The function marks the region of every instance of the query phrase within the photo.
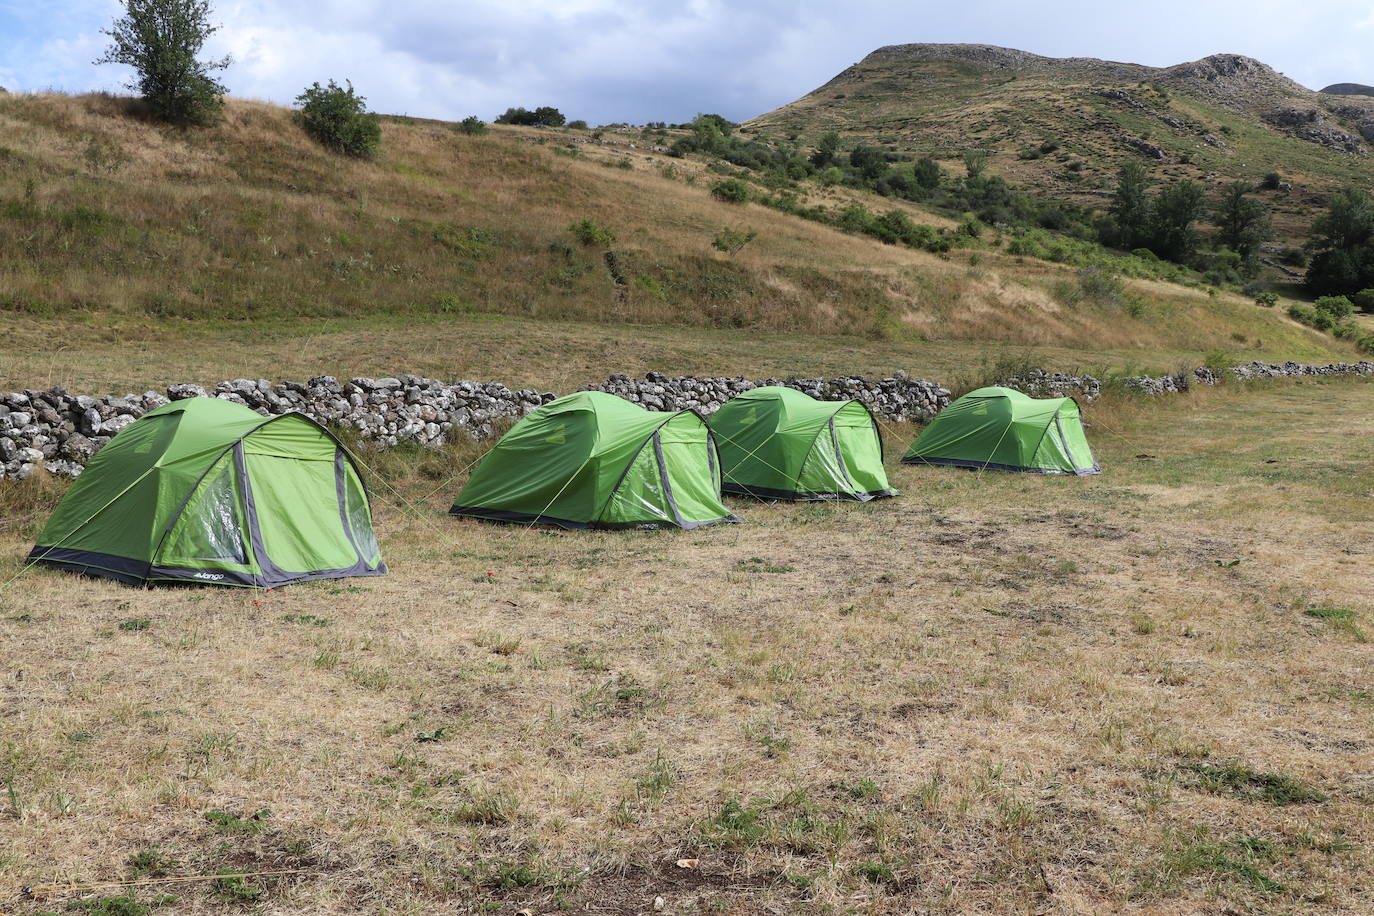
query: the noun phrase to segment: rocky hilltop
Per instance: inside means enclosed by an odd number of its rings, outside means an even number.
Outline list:
[[[1351,154],[1365,154],[1374,139],[1374,98],[1369,111],[1348,104],[1339,110],[1327,107],[1321,96],[1262,62],[1240,54],[1222,53],[1164,68],[1081,57],[1053,58],[1019,50],[989,45],[917,43],[883,46],[829,82],[824,89],[850,78],[863,79],[866,72],[906,64],[952,64],[1006,77],[1037,76],[1072,83],[1104,84],[1101,88],[1146,84],[1158,90],[1175,92],[1259,119],[1292,136]],[[1332,120],[1349,121],[1353,131]]]
[[[1313,92],[1260,60],[1229,52],[1164,67],[1084,57],[1055,58],[993,45],[917,43],[882,46],[796,101],[748,121],[743,129],[769,138],[811,144],[825,131],[839,131],[848,145],[871,142],[911,158],[930,156],[959,176],[964,152],[974,148],[988,153],[992,172],[1019,186],[1095,208],[1110,191],[1124,161],[1148,159],[1157,180],[1193,179],[1211,187],[1235,180],[1254,182],[1272,172],[1286,179],[1270,201],[1280,241],[1300,246],[1331,190],[1346,184],[1374,184],[1374,95]]]

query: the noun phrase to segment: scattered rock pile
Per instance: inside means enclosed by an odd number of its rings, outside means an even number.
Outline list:
[[[1360,137],[1355,136],[1331,124],[1319,109],[1285,108],[1267,113],[1264,117],[1266,121],[1289,132],[1298,138],[1354,155],[1364,155],[1366,151]]]
[[[1101,395],[1102,382],[1091,375],[1076,375],[1058,372],[1051,372],[1041,369],[1034,369],[1027,372],[999,380],[997,384],[1018,390],[1035,397],[1058,397],[1071,396],[1086,402],[1091,402]]]
[[[444,445],[455,427],[467,435],[479,439],[492,437],[497,421],[518,418],[557,396],[528,389],[513,390],[501,384],[458,381],[451,384],[412,375],[376,378],[356,377],[342,384],[332,376],[313,377],[308,383],[286,382],[273,385],[265,380],[238,379],[219,383],[212,392],[193,385],[173,385],[167,392],[172,399],[209,395],[239,403],[266,415],[277,415],[296,410],[325,425],[352,426],[361,436],[385,448],[407,440],[427,445]]]
[[[1365,360],[1355,363],[1342,362],[1324,365],[1307,365],[1289,361],[1283,364],[1268,364],[1257,361],[1228,368],[1227,372],[1233,377],[1240,380],[1267,378],[1304,376],[1346,376],[1351,375],[1374,376],[1374,361]]]
[[[53,473],[75,477],[89,458],[118,432],[148,411],[168,402],[168,398],[150,390],[141,395],[93,397],[70,395],[62,385],[51,389],[0,393],[0,477],[26,478],[40,465]]]
[[[933,382],[910,378],[901,370],[879,381],[851,375],[832,379],[821,378],[748,380],[742,377],[671,377],[652,371],[642,379],[616,373],[604,384],[587,386],[583,389],[611,393],[652,410],[671,410],[694,409],[707,416],[738,394],[761,386],[783,386],[795,389],[821,400],[860,400],[887,421],[927,421],[950,402],[950,391]]]
[[[1323,365],[1307,365],[1294,362],[1271,364],[1254,361],[1249,363],[1218,370],[1205,367],[1200,367],[1188,372],[1158,377],[1140,376],[1122,379],[1121,384],[1126,390],[1151,395],[1186,392],[1192,384],[1216,385],[1226,378],[1243,381],[1267,378],[1310,376],[1374,376],[1374,362],[1366,361],[1355,363],[1342,362]]]
[[[119,431],[150,410],[174,400],[207,395],[240,403],[267,417],[297,411],[327,425],[350,427],[381,448],[408,441],[436,447],[459,435],[483,440],[495,436],[504,421],[514,420],[556,397],[551,393],[469,381],[448,383],[411,375],[379,378],[355,378],[342,383],[330,376],[314,377],[306,383],[240,379],[222,382],[209,390],[193,384],[174,384],[165,392],[92,397],[71,394],[63,387],[0,394],[0,478],[28,478],[38,467],[59,475],[76,477],[90,457]],[[858,399],[885,421],[927,421],[950,402],[952,392],[934,382],[911,378],[901,371],[880,380],[853,376],[785,380],[679,376],[650,372],[643,379],[617,374],[604,383],[582,389],[606,391],[653,410],[695,409],[708,415],[736,394],[764,385],[785,385],[823,400]],[[1126,378],[1121,383],[1127,390],[1154,395],[1187,391],[1192,384],[1216,384],[1226,377],[1240,380],[1300,376],[1374,375],[1374,361],[1322,365],[1248,363],[1220,371],[1201,368],[1171,376]],[[1036,396],[1073,395],[1090,402],[1101,394],[1103,383],[1092,376],[1033,370],[1000,382]]]

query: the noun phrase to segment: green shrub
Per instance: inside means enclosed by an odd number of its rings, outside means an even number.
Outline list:
[[[380,142],[380,125],[378,116],[366,110],[364,97],[356,94],[348,81],[346,87],[340,87],[331,79],[326,87],[316,82],[295,99],[301,107],[296,118],[308,134],[325,146],[335,152],[357,158],[370,159],[376,155]]]
[[[712,244],[715,249],[731,254],[737,253],[757,236],[757,232],[751,229],[746,231],[735,230],[728,228],[723,228],[714,238]]]
[[[1356,343],[1357,349],[1364,353],[1370,354],[1374,354],[1374,333],[1361,338]]]
[[[1257,294],[1254,298],[1255,304],[1265,307],[1274,307],[1279,302],[1279,296],[1275,293],[1271,291],[1265,291]]]
[[[570,129],[579,130],[589,130],[588,122],[583,119],[576,119],[571,121],[567,122],[566,127]]]
[[[599,245],[609,247],[615,243],[616,237],[609,228],[598,224],[590,219],[584,219],[570,225],[569,230],[577,239],[585,245]]]
[[[711,194],[719,200],[732,203],[744,203],[751,199],[752,193],[748,185],[739,179],[731,178],[715,183],[711,189]]]
[[[1203,357],[1203,366],[1213,370],[1218,371],[1235,364],[1237,360],[1234,354],[1227,350],[1220,348],[1209,350]]]
[[[1295,303],[1290,305],[1287,311],[1288,316],[1294,320],[1311,327],[1316,318],[1316,310],[1310,306]]]
[[[479,118],[475,115],[470,115],[462,120],[455,128],[458,132],[468,135],[483,135],[489,132],[487,125]]]
[[[1360,310],[1367,313],[1374,313],[1374,288],[1362,290],[1351,297],[1354,306]]]
[[[1351,301],[1344,296],[1324,296],[1317,299],[1314,304],[1317,311],[1322,312],[1330,316],[1334,321],[1348,317],[1354,313],[1354,307]]]
[[[971,217],[961,222],[955,233],[974,239],[979,238],[982,234],[984,226],[976,217]]]

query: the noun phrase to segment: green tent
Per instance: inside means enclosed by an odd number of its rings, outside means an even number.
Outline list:
[[[1101,472],[1091,452],[1082,427],[1078,404],[1070,397],[1034,399],[1018,391],[1001,387],[984,387],[964,395],[938,413],[901,460],[911,464],[937,464],[1039,473],[1087,475]]]
[[[882,442],[878,426],[868,407],[859,401],[819,401],[802,392],[785,387],[773,386],[752,389],[731,399],[710,418],[709,424],[717,441],[721,461],[724,491],[764,498],[802,500],[851,499],[866,501],[876,497],[898,495],[889,486],[883,466]]]
[[[385,574],[385,569],[374,534],[367,492],[349,454],[328,431],[299,413],[266,418],[245,407],[222,399],[193,398],[161,406],[129,425],[95,455],[60,503],[30,555],[30,560],[136,584],[152,582],[194,582],[263,587],[314,579]]]
[[[704,421],[693,411],[651,412],[613,395],[600,392],[579,392],[550,402],[521,419],[484,458],[463,489],[450,514],[488,520],[551,524],[566,528],[694,528],[722,521],[739,521],[721,504],[719,467],[715,444]]]

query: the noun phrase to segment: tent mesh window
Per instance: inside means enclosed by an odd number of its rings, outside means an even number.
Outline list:
[[[165,563],[192,565],[203,562],[226,562],[246,565],[248,558],[241,532],[241,520],[232,455],[227,455],[215,465],[191,496],[159,553]]]

